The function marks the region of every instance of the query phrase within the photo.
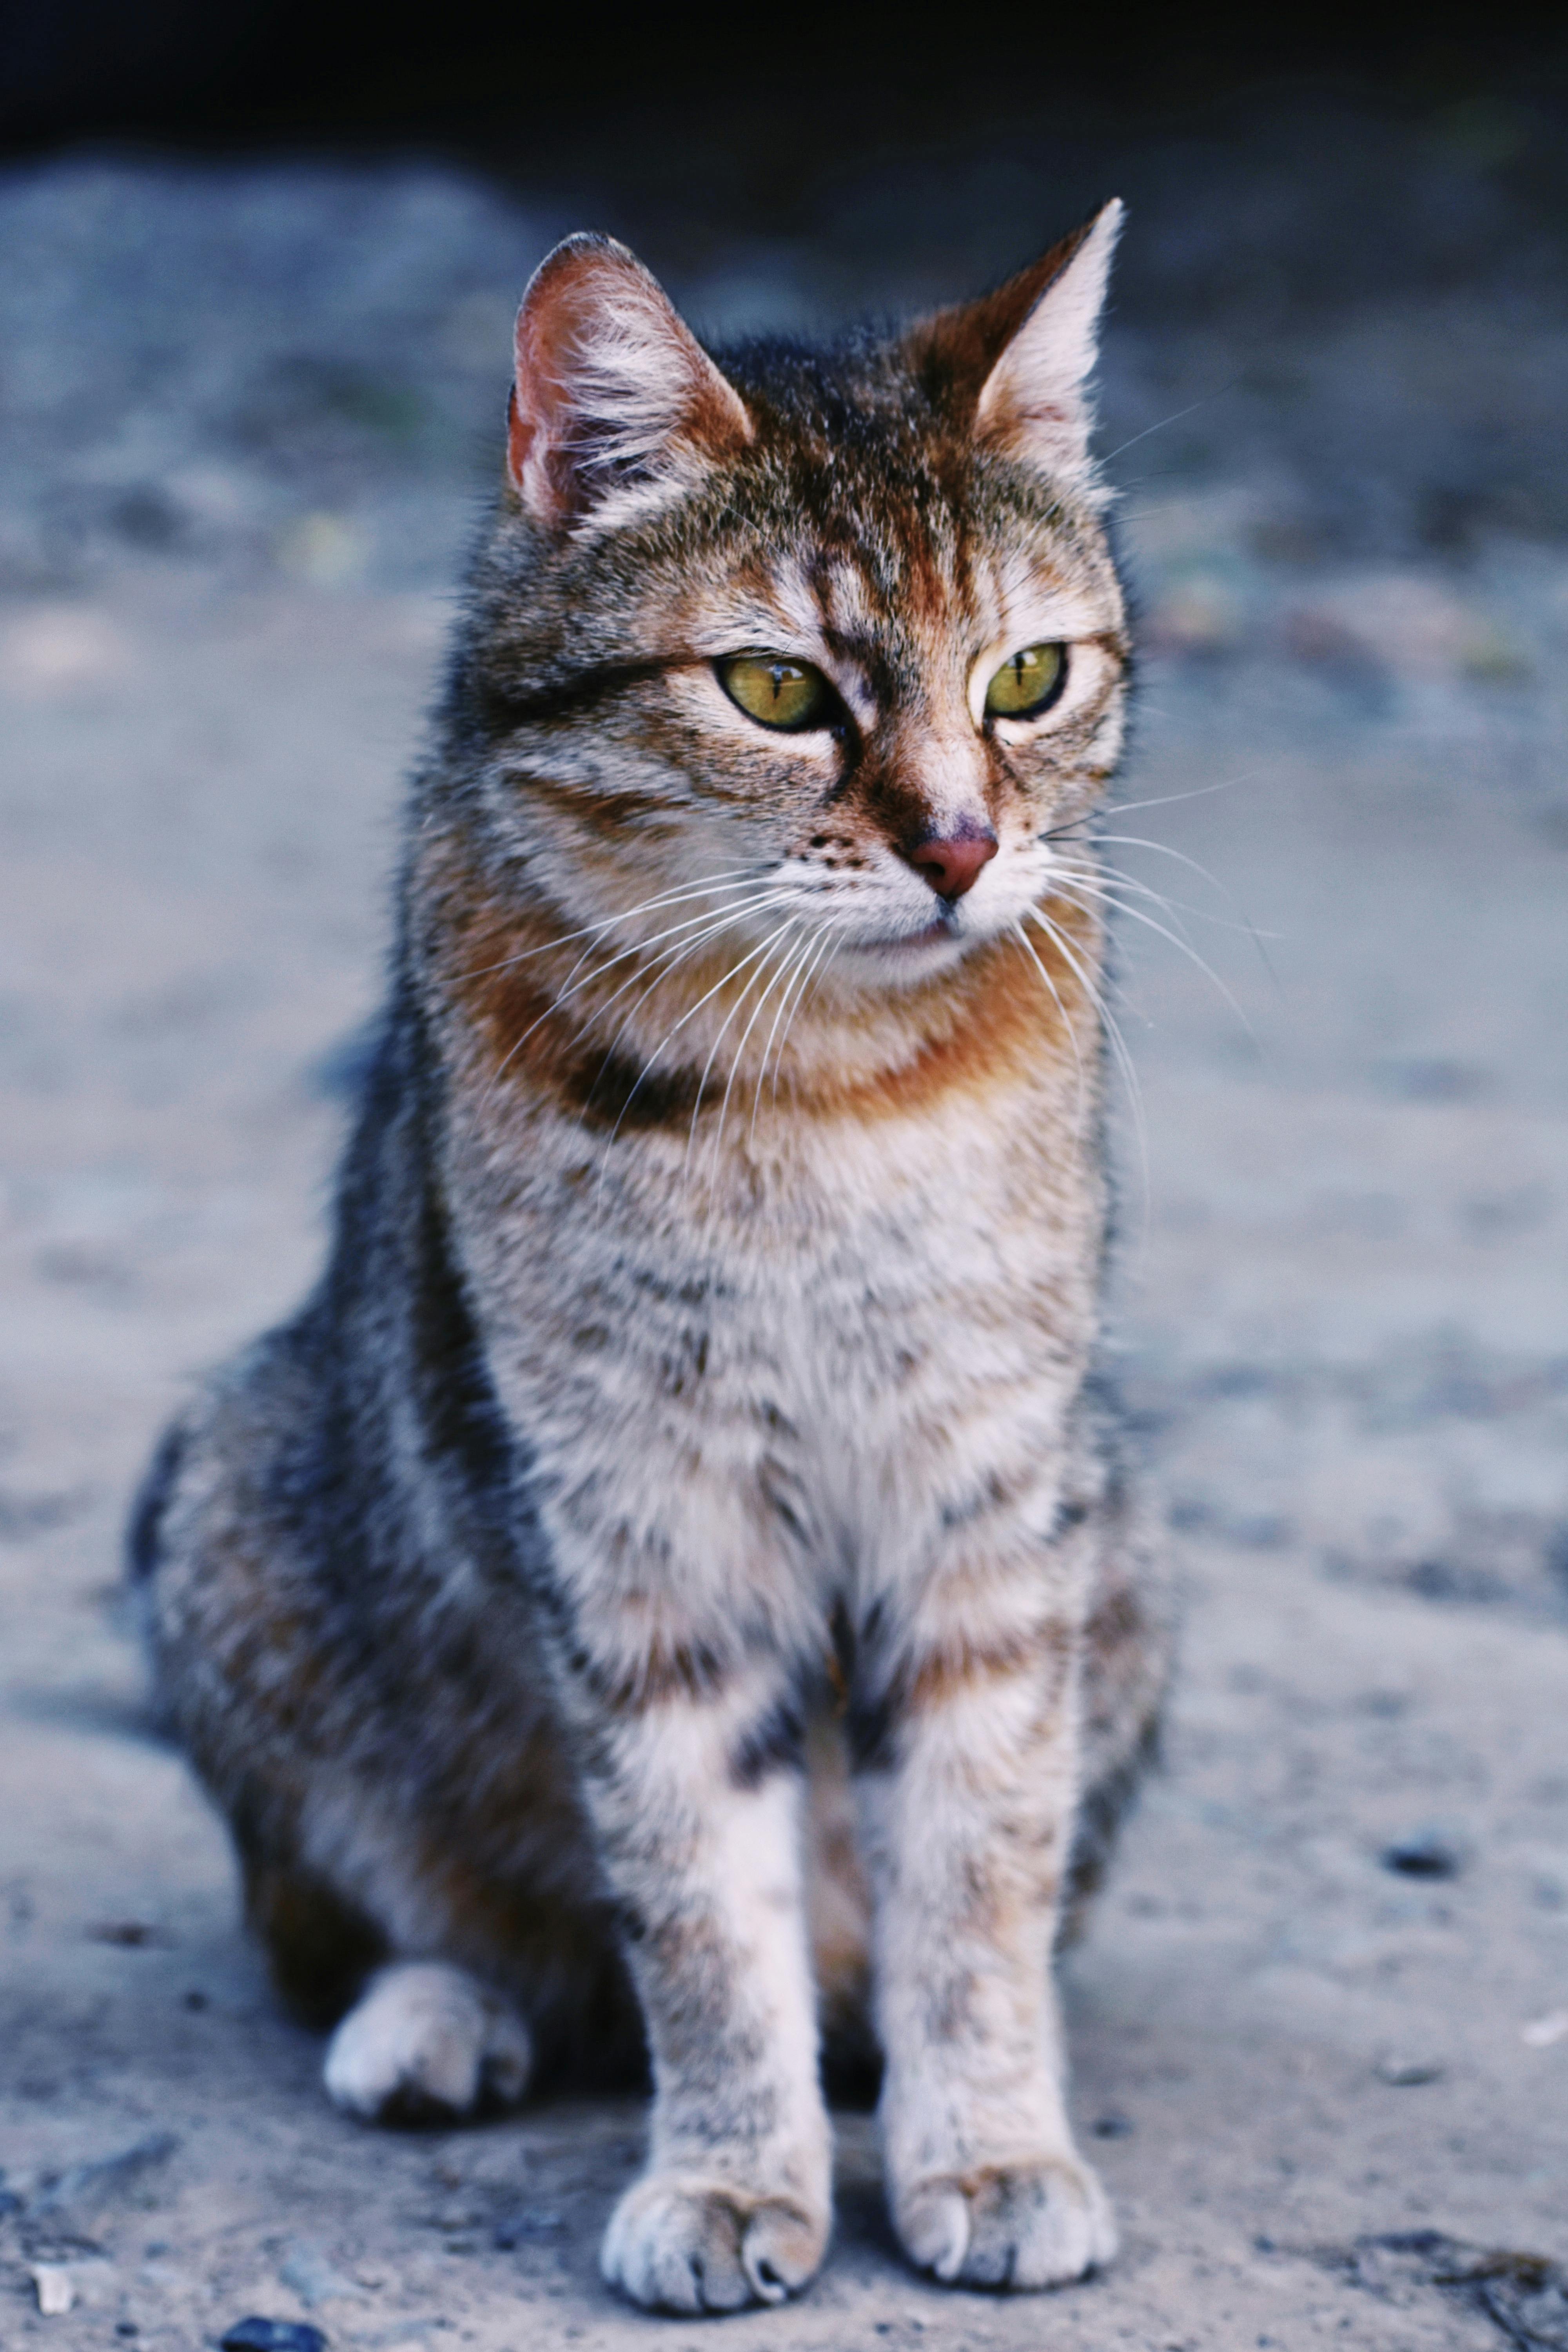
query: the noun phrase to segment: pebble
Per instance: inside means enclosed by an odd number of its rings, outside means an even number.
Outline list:
[[[283,2284],[292,2289],[308,2307],[333,2299],[363,2299],[363,2289],[331,2263],[321,2247],[307,2240],[291,2241],[279,2267],[278,2275]]]
[[[39,2263],[31,2266],[30,2273],[35,2288],[38,2311],[42,2315],[49,2317],[62,2315],[70,2312],[76,2301],[75,2286],[68,2267],[62,2264]]]
[[[250,2315],[232,2325],[220,2338],[222,2352],[324,2352],[328,2340],[323,2331],[309,2323]]]
[[[1125,2137],[1131,2135],[1135,2127],[1131,2118],[1118,2111],[1110,2111],[1094,2119],[1090,2127],[1095,2136],[1107,2139]]]
[[[1374,2071],[1383,2083],[1398,2087],[1415,2086],[1441,2079],[1445,2070],[1440,2062],[1398,2053],[1387,2053],[1377,2060]]]
[[[1422,1832],[1385,1847],[1380,1858],[1384,1868],[1403,1875],[1435,1880],[1449,1880],[1459,1874],[1460,1855],[1453,1844],[1436,1832]]]
[[[513,2250],[529,2239],[555,2234],[565,2227],[563,2218],[558,2213],[531,2209],[520,2209],[499,2218],[492,2228],[491,2242],[496,2248],[504,2251]]]
[[[67,2216],[79,2221],[143,2189],[147,2175],[163,2168],[181,2147],[177,2134],[158,2130],[110,2158],[85,2162],[69,2168],[34,2201],[33,2212],[39,2218]]]

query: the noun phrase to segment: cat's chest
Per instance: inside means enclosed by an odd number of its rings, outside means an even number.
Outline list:
[[[672,1152],[633,1152],[586,1181],[571,1164],[567,1139],[534,1130],[525,1180],[506,1179],[491,1158],[487,1181],[468,1188],[464,1248],[504,1401],[552,1486],[599,1492],[678,1473],[688,1498],[754,1497],[751,1517],[811,1524],[817,1549],[832,1549],[832,1528],[858,1527],[891,1486],[941,1516],[968,1475],[953,1447],[973,1463],[1026,1455],[1077,1379],[1093,1327],[1100,1220],[1099,1177],[1086,1150],[1050,1146],[1049,1106],[1025,1098],[999,1105],[953,1104],[942,1117],[826,1124],[770,1155],[742,1151],[718,1169]]]

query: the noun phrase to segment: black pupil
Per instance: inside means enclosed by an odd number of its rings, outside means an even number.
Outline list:
[[[1024,653],[1020,652],[1013,658],[1017,688],[1022,691],[1024,685],[1027,658]]]
[[[779,699],[784,684],[792,679],[794,673],[784,664],[774,664],[770,672],[772,682],[773,698],[775,702]]]

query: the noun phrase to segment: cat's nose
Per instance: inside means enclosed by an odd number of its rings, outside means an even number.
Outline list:
[[[950,836],[932,836],[921,843],[909,856],[909,862],[943,899],[952,901],[965,894],[973,885],[984,866],[997,854],[999,843],[991,828],[976,828]]]

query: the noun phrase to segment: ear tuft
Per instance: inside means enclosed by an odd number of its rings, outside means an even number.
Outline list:
[[[508,455],[508,478],[522,506],[545,528],[558,529],[584,520],[630,520],[634,511],[695,485],[705,469],[750,441],[754,428],[739,395],[683,323],[656,280],[625,247],[605,236],[577,235],[555,247],[534,273],[517,320]]]
[[[1094,481],[1089,445],[1094,416],[1086,386],[1097,356],[1099,325],[1124,206],[1113,198],[1085,226],[991,295],[932,319],[915,331],[911,355],[937,394],[966,411],[975,441],[1082,489]]]

